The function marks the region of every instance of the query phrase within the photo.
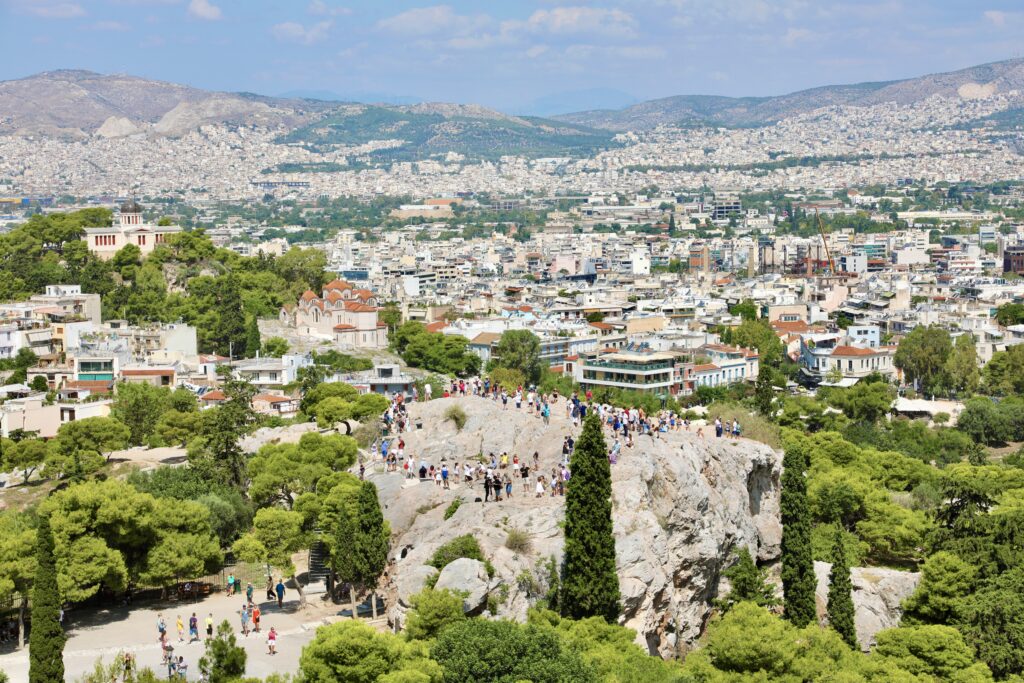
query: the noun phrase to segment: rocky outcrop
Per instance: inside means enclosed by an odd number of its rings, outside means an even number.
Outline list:
[[[637,631],[639,640],[653,653],[668,654],[700,637],[724,570],[729,565],[735,548],[746,547],[762,562],[778,558],[781,530],[778,520],[781,455],[765,445],[745,439],[699,438],[689,433],[673,433],[659,438],[641,437],[634,449],[626,449],[612,470],[614,530],[623,609],[621,623]],[[448,491],[392,473],[374,473],[393,534],[392,595],[402,596],[391,602],[391,617],[403,622],[411,575],[419,576],[436,549],[458,535],[473,534],[495,569],[487,588],[499,615],[524,620],[528,608],[543,596],[550,584],[550,567],[557,567],[562,555],[564,498],[534,495],[535,476],[525,489],[519,480],[509,501],[481,503],[481,488],[461,484]],[[546,427],[540,419],[484,399],[470,397],[462,399],[440,399],[412,406],[412,415],[424,426],[405,435],[406,449],[418,459],[439,466],[506,452],[530,463],[537,451],[545,475],[559,462],[563,437],[572,431],[560,404],[554,406],[552,424]],[[469,418],[461,431],[443,417],[447,406],[460,403]],[[511,530],[526,532],[530,546],[505,547]],[[456,496],[464,502],[447,521],[444,510]],[[441,587],[447,566],[437,581]]]
[[[851,569],[855,614],[855,624],[858,642],[865,652],[875,645],[875,635],[882,630],[898,626],[902,615],[901,603],[914,592],[920,580],[920,573],[881,568],[866,567]],[[816,594],[819,617],[824,618],[827,606],[830,564],[822,562],[815,562],[815,572],[817,580]]]

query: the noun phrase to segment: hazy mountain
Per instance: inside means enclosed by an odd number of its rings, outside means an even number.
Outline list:
[[[589,153],[611,144],[611,133],[567,122],[512,116],[479,106],[438,103],[360,104],[330,91],[295,92],[296,97],[270,97],[245,93],[211,92],[187,86],[123,75],[104,75],[86,71],[60,70],[0,83],[0,134],[31,135],[37,134],[74,138],[91,136],[122,137],[133,135],[181,136],[206,124],[219,123],[284,127],[282,140],[323,149],[341,145],[356,145],[375,140],[400,140],[404,143],[374,156],[395,159],[416,159],[432,154],[453,151],[475,158],[494,158],[507,154],[534,156],[570,156]],[[368,98],[384,100],[387,96],[363,92]],[[398,101],[413,99],[389,96]]]
[[[343,94],[327,90],[304,89],[302,90],[291,90],[277,96],[281,98],[296,98],[318,100],[329,102],[343,102],[348,103],[359,102],[398,105],[406,105],[415,104],[423,100],[416,97],[376,91],[354,91]],[[582,108],[577,106],[576,111]]]
[[[621,109],[636,104],[639,100],[630,94],[620,90],[609,88],[592,88],[568,91],[550,94],[536,99],[516,110],[536,116],[551,116],[587,110],[606,109]]]
[[[77,137],[97,132],[110,120],[107,130],[127,130],[126,120],[144,132],[150,125],[157,134],[180,135],[202,124],[219,122],[276,125],[300,125],[310,120],[326,107],[325,103],[302,100],[285,100],[243,93],[224,93],[207,91],[183,85],[123,75],[105,75],[79,70],[58,70],[16,80],[0,82],[0,134],[42,134]]]
[[[658,125],[712,124],[730,126],[752,126],[770,124],[781,119],[825,106],[842,104],[866,106],[888,102],[907,104],[921,101],[935,95],[971,98],[1017,89],[1024,89],[1024,59],[1013,59],[942,73],[895,81],[825,86],[772,97],[733,97],[690,95],[670,97],[647,101],[620,109],[597,109],[553,117],[560,120],[613,130],[645,129]]]

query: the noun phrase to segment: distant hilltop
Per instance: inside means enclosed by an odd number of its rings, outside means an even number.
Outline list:
[[[148,136],[181,136],[208,124],[256,125],[282,129],[282,141],[316,147],[354,145],[397,137],[404,141],[393,154],[395,158],[417,159],[419,154],[453,152],[475,157],[494,157],[509,153],[527,156],[578,156],[615,145],[611,138],[616,131],[648,129],[660,125],[762,126],[828,105],[868,106],[890,102],[912,105],[935,95],[977,99],[1024,89],[1024,59],[1013,59],[950,72],[897,81],[825,86],[774,97],[734,97],[685,95],[646,101],[620,109],[585,111],[548,118],[513,116],[474,104],[375,104],[209,91],[184,85],[125,75],[107,75],[81,70],[50,71],[20,79],[0,82],[0,135],[45,135],[65,138]]]
[[[932,74],[904,80],[824,86],[773,97],[732,97],[697,95],[683,95],[646,101],[622,109],[585,111],[553,117],[560,120],[617,131],[649,129],[659,125],[697,125],[704,124],[740,127],[765,125],[825,106],[838,105],[868,106],[886,103],[913,104],[936,95],[974,99],[1024,89],[1024,59],[1013,59],[966,68],[946,73]]]

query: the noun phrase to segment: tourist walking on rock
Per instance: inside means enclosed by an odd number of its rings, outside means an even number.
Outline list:
[[[276,649],[277,633],[274,627],[271,627],[269,631],[267,636],[268,654],[272,655],[276,655]]]
[[[275,589],[276,589],[277,600],[279,608],[283,608],[283,599],[285,592],[285,587],[283,583],[283,579],[279,579],[279,581],[276,585]]]
[[[199,640],[198,621],[197,615],[194,611],[189,619],[189,643],[191,643]]]

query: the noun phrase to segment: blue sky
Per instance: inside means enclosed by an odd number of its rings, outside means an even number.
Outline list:
[[[617,2],[477,0],[442,3],[335,0],[0,0],[0,80],[58,68],[82,68],[108,73],[127,73],[214,89],[266,93],[319,90],[343,94],[393,94],[430,100],[480,103],[510,111],[528,111],[541,98],[566,99],[563,93],[585,90],[616,91],[640,99],[679,94],[770,95],[826,84],[900,78],[1021,56],[1024,49],[1024,2],[1017,0],[621,0]]]

